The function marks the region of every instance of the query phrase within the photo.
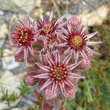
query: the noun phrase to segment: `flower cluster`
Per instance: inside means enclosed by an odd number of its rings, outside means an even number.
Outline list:
[[[27,72],[26,81],[28,85],[32,86],[37,85],[36,91],[39,92],[41,91],[45,100],[55,100],[60,98],[61,99],[74,98],[77,91],[77,82],[81,79],[86,78],[79,73],[86,70],[90,68],[90,61],[91,57],[95,54],[99,54],[89,47],[90,46],[101,43],[101,41],[90,41],[89,39],[96,35],[97,33],[98,32],[90,33],[89,35],[88,26],[89,25],[82,25],[81,21],[80,21],[74,16],[64,22],[64,20],[65,16],[63,16],[57,20],[53,20],[53,13],[52,11],[50,17],[46,17],[45,19],[41,13],[40,18],[38,21],[34,20],[30,17],[28,17],[28,22],[26,26],[20,19],[19,22],[21,26],[13,25],[17,28],[16,32],[12,32],[11,31],[10,36],[12,39],[13,43],[14,44],[9,47],[17,47],[18,49],[15,53],[11,54],[15,56],[15,60],[19,62],[24,62],[26,61],[32,65],[31,67],[27,67]]]

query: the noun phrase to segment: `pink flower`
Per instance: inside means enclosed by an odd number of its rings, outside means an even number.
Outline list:
[[[41,30],[40,35],[44,36],[43,37],[43,38],[47,37],[48,34],[48,37],[52,35],[53,35],[56,39],[55,34],[61,30],[59,30],[60,28],[63,24],[62,25],[62,21],[64,17],[65,16],[63,16],[57,20],[58,21],[53,20],[53,11],[52,11],[49,19],[44,19],[44,18],[42,14],[40,16],[40,20],[37,24],[38,31],[39,30]],[[48,42],[53,43],[51,41]],[[53,37],[52,39],[54,39]],[[48,39],[49,41],[49,38]]]
[[[81,25],[81,21],[78,20],[76,16],[71,17],[68,21],[69,25],[71,25],[72,28],[75,28]]]
[[[87,60],[83,58],[79,58],[79,61],[81,61],[80,66],[79,64],[78,69],[83,70],[88,70],[90,67],[90,62]]]
[[[62,28],[62,32],[63,30],[64,35],[60,36],[64,41],[64,42],[57,45],[57,46],[62,47],[67,47],[67,49],[63,52],[66,53],[72,51],[74,52],[74,58],[76,63],[79,57],[79,54],[85,59],[89,61],[88,57],[85,51],[88,50],[92,52],[93,53],[97,54],[98,53],[88,47],[89,46],[102,43],[101,41],[89,41],[89,39],[93,37],[93,36],[97,34],[97,32],[96,32],[89,34],[87,32],[88,26],[86,25],[81,27],[77,27],[74,29],[73,30],[72,26],[67,24],[67,28],[66,30],[63,26]]]
[[[25,80],[28,85],[33,86],[35,85],[38,80],[39,79],[37,79],[32,76],[37,75],[38,75],[40,71],[38,69],[38,72],[35,68],[31,67],[28,67],[27,70],[26,70],[28,74],[26,75]]]
[[[71,57],[72,53],[69,54],[63,61],[62,63],[60,60],[60,56],[58,51],[56,51],[55,56],[55,60],[54,62],[48,54],[47,53],[46,58],[49,64],[49,66],[47,66],[40,64],[36,63],[41,69],[45,71],[44,73],[38,75],[32,76],[35,78],[42,78],[46,79],[46,81],[42,86],[40,89],[41,92],[44,88],[45,89],[44,92],[45,90],[46,99],[56,98],[55,97],[57,96],[59,88],[59,86],[61,90],[63,95],[67,98],[74,98],[76,90],[75,86],[71,81],[71,79],[77,79],[84,78],[84,77],[78,74],[74,73],[72,73],[72,70],[76,68],[81,62],[80,62],[73,64],[72,64],[68,66],[67,65]]]
[[[37,40],[38,35],[40,31],[35,29],[35,25],[34,27],[35,23],[33,22],[32,24],[29,17],[28,18],[28,25],[27,26],[25,25],[24,24],[20,19],[19,22],[21,25],[20,27],[14,24],[14,25],[17,29],[17,31],[15,32],[11,32],[10,35],[13,41],[14,45],[9,46],[12,47],[18,47],[18,50],[13,54],[11,55],[18,55],[21,51],[22,53],[24,58],[21,59],[24,59],[26,62],[28,55],[28,49],[30,52],[32,56],[34,52],[33,50],[33,46],[32,48],[33,42],[34,44]],[[19,57],[18,58],[19,60]]]

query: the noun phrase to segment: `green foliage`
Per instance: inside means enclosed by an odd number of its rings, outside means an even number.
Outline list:
[[[25,83],[25,79],[22,84],[21,82],[21,87],[19,89],[22,96],[23,96],[28,93],[32,91],[32,88],[28,88],[28,86],[26,82]]]
[[[87,71],[82,74],[87,76],[86,79],[82,80],[79,81],[78,86],[79,84],[78,88],[78,92],[76,94],[75,99],[69,100],[67,102],[66,107],[67,105],[67,110],[97,110],[95,109],[100,110],[109,110],[110,106],[110,79],[109,81],[110,75],[110,68],[105,68],[105,64],[101,61],[100,62],[96,61],[98,62],[92,62],[91,64],[91,68]],[[107,67],[110,67],[110,63],[108,61],[106,64]],[[100,107],[103,106],[103,109]]]
[[[28,93],[34,90],[31,89],[33,88],[28,88],[28,87],[25,81],[24,80],[21,84],[21,87],[19,88],[20,92],[20,95],[19,95],[14,92],[11,94],[9,94],[7,89],[3,87],[1,87],[2,98],[1,96],[0,101],[0,102],[4,102],[5,101],[6,102],[8,106],[12,108],[12,105],[11,107],[10,102],[12,102],[16,100],[21,96],[23,96]]]
[[[6,101],[7,105],[10,106],[10,101],[15,101],[17,96],[17,94],[13,92],[13,93],[9,95],[8,90],[3,87],[1,87],[1,93],[3,94],[0,100],[0,102]]]

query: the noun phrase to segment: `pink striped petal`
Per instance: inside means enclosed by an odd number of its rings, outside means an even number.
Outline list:
[[[7,56],[14,56],[20,53],[24,48],[25,47],[20,47],[17,51],[10,55]]]
[[[90,48],[86,46],[86,49],[94,53],[95,54],[100,55],[100,53],[96,52]]]
[[[31,28],[31,24],[29,16],[28,17],[28,24],[29,30]]]
[[[41,29],[36,32],[32,34],[34,35],[38,35],[41,31]]]
[[[85,50],[81,50],[80,52],[83,58],[87,60],[88,62],[89,60],[85,52],[83,51]]]
[[[42,14],[40,14],[40,18],[43,22],[44,19]]]
[[[27,61],[28,53],[28,48],[24,48],[24,60]]]
[[[47,86],[44,90],[44,94],[47,101],[48,100],[52,98],[51,96],[52,90],[52,82],[51,84]]]
[[[76,85],[72,84],[73,83],[68,80],[63,81],[66,83],[64,84],[66,84],[70,87],[74,89],[75,92],[75,86]]]
[[[63,94],[65,97],[65,93],[64,84],[63,82],[59,82],[60,87]]]
[[[47,73],[42,74],[33,76],[35,78],[49,78],[49,74]]]
[[[67,37],[68,35],[68,31],[67,33],[66,29],[64,29],[63,27],[61,28],[63,32],[64,32]]]
[[[72,52],[63,60],[62,65],[67,65],[70,59],[71,59],[72,53]]]
[[[59,43],[61,44],[57,44],[56,46],[61,47],[67,47],[67,44],[69,43]]]
[[[50,68],[47,66],[45,66],[41,64],[36,63],[40,68],[48,72],[50,71]]]
[[[33,54],[34,56],[34,51],[32,47],[32,45],[29,46],[29,50],[32,56]]]
[[[54,82],[52,86],[51,98],[55,98],[57,95],[58,90],[57,89],[57,83]]]
[[[63,20],[65,16],[60,17],[57,21],[56,20],[55,26],[59,23],[63,21],[61,20]]]
[[[53,61],[48,54],[46,54],[46,58],[50,66],[54,66],[54,62]]]
[[[93,45],[103,43],[100,41],[95,41],[97,42],[93,41],[89,41],[88,40],[87,45]]]
[[[50,18],[49,17],[49,22],[51,22],[53,17],[53,11],[51,11]]]
[[[23,27],[25,27],[24,23],[19,19],[18,20]]]
[[[72,98],[72,100],[75,96],[75,90],[69,86],[67,85],[65,85],[65,97],[68,98]]]
[[[57,49],[55,56],[56,64],[59,65],[60,63],[60,56],[58,51]]]
[[[78,60],[79,54],[79,52],[74,50],[74,54],[75,64]]]
[[[76,67],[82,62],[80,61],[74,64],[72,64],[68,66],[67,67],[66,69],[70,71],[71,70],[72,70]]]
[[[63,39],[63,40],[67,41],[67,37],[61,34],[62,33],[57,33],[58,37]]]
[[[67,26],[68,28],[70,34],[71,32],[71,28],[69,24]]]
[[[41,91],[53,82],[52,81],[51,79],[48,79],[43,85],[40,89],[40,91]]]
[[[68,73],[68,77],[80,79],[83,78],[81,79],[85,78],[85,77],[75,73]]]
[[[68,47],[64,52],[64,54],[66,54],[70,52],[71,48],[72,47]]]
[[[17,47],[17,44],[13,44],[15,45],[6,45],[6,47]]]
[[[15,55],[19,54],[24,48],[25,47],[21,47],[15,52],[16,54]]]
[[[97,34],[99,32],[95,32],[93,33],[92,33],[88,35],[87,36],[86,40],[90,39],[91,38]]]
[[[13,24],[17,29],[21,28],[15,24]]]
[[[88,22],[83,28],[81,32],[82,33],[87,30],[88,26]]]

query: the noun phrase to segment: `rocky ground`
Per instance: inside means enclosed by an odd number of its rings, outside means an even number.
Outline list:
[[[109,10],[110,5],[110,1],[108,0],[0,0],[0,99],[3,97],[2,88],[3,87],[7,88],[9,94],[16,92],[19,96],[20,92],[18,88],[21,86],[21,82],[23,82],[23,79],[26,74],[25,70],[26,64],[22,63],[19,63],[14,61],[14,57],[2,57],[4,56],[13,53],[16,49],[9,48],[7,45],[10,45],[12,42],[8,36],[8,33],[14,29],[12,25],[13,23],[17,23],[17,18],[19,18],[25,21],[26,16],[29,15],[35,18],[39,17],[39,14],[42,13],[46,15],[49,15],[51,10],[54,10],[54,13],[58,16],[65,14],[67,19],[71,17],[73,15],[75,15],[82,19],[83,23],[87,22],[87,20],[90,27],[90,31],[99,30],[100,30],[98,36],[95,40],[102,40],[108,44],[103,44],[103,48],[104,47],[106,51],[105,51],[100,47],[98,47],[98,51],[103,54],[99,57],[102,61],[102,63],[105,59],[110,61],[109,56],[110,58],[110,54],[108,55],[107,56],[108,52],[110,53],[109,47],[110,47],[109,41],[106,40],[110,38],[110,32],[106,31],[110,29],[110,18],[110,8]],[[37,99],[35,99],[35,94],[31,93],[28,93],[27,95],[19,97],[16,101],[12,102],[11,103],[12,108],[8,106],[5,101],[0,101],[0,110],[31,110],[33,109],[29,106],[33,106],[36,104],[32,101]],[[90,109],[76,109],[79,110],[92,110]],[[104,38],[100,37],[102,34],[106,36]],[[96,109],[99,110],[103,110],[101,109]],[[67,110],[71,110],[73,109],[69,109]],[[105,109],[108,110],[110,109]]]

